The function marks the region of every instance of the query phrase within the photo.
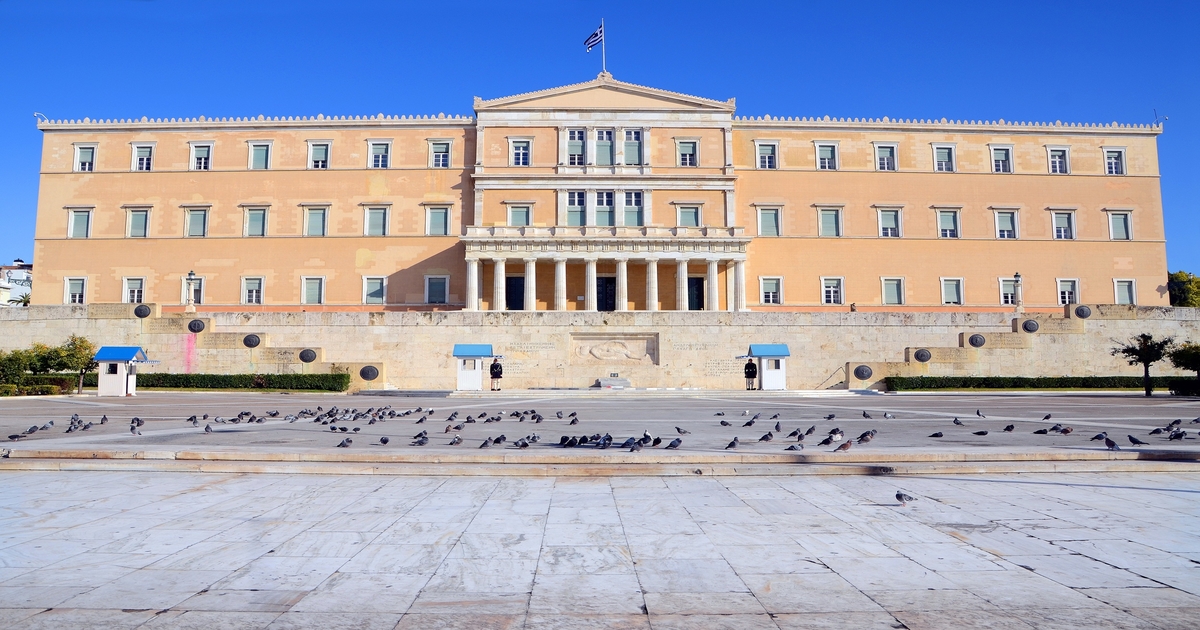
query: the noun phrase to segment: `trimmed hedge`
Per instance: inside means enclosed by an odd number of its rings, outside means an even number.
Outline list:
[[[51,395],[57,395],[61,393],[62,389],[55,385],[31,385],[29,386],[23,386],[18,389],[18,394],[28,396]]]
[[[18,394],[18,388],[16,385],[8,384],[0,384],[0,397],[9,396],[14,396]]]
[[[906,391],[950,389],[1142,389],[1144,380],[1139,376],[1040,377],[1015,377],[989,376],[987,377],[886,377],[884,380],[889,391]],[[1159,389],[1173,388],[1176,382],[1187,381],[1195,381],[1196,379],[1180,377],[1151,377],[1152,386]]]
[[[21,383],[23,385],[53,385],[57,386],[64,391],[74,391],[78,384],[79,374],[60,374],[25,375]],[[89,372],[84,374],[84,387],[97,387],[98,374],[94,372]]]
[[[1169,387],[1172,394],[1180,396],[1200,396],[1200,379],[1195,379],[1189,378],[1187,379],[1179,379],[1172,382]]]
[[[349,374],[184,374],[162,373],[138,373],[137,378],[137,387],[154,388],[206,389],[265,389],[345,391],[349,388],[351,378]]]

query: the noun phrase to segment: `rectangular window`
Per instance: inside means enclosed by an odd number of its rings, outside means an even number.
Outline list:
[[[67,303],[72,304],[81,304],[85,303],[85,279],[81,278],[66,278],[67,292]]]
[[[843,280],[840,278],[822,278],[822,304],[837,305],[843,304]]]
[[[763,278],[761,281],[761,304],[781,304],[781,278]]]
[[[1073,221],[1072,213],[1068,212],[1053,212],[1054,234],[1054,239],[1068,240],[1074,238]]]
[[[678,224],[682,227],[700,227],[700,208],[692,206],[685,206],[678,209]]]
[[[435,142],[431,144],[432,160],[432,168],[449,168],[450,164],[450,142]]]
[[[1066,149],[1049,149],[1049,170],[1051,174],[1069,174],[1068,152]]]
[[[939,237],[944,238],[959,238],[958,211],[944,210],[938,212]]]
[[[840,211],[836,209],[822,209],[820,212],[819,236],[826,237],[841,237],[841,232]]]
[[[366,219],[365,232],[367,236],[387,236],[387,222],[388,208],[368,208],[366,211]]]
[[[586,195],[585,191],[567,191],[567,226],[583,226],[586,218]]]
[[[684,167],[693,167],[697,166],[697,142],[693,141],[682,141],[678,143],[679,159],[679,166]]]
[[[364,304],[385,304],[385,278],[381,277],[364,277]]]
[[[568,129],[567,155],[567,164],[571,166],[583,166],[586,162],[586,152],[585,145],[586,131],[583,129]]]
[[[530,141],[524,140],[520,141],[514,141],[511,143],[512,149],[512,166],[530,166]]]
[[[253,144],[251,147],[251,159],[250,168],[253,170],[265,170],[269,168],[270,164],[270,144]]]
[[[1111,240],[1131,240],[1130,218],[1130,214],[1126,213],[1110,213],[1109,217],[1111,234]]]
[[[151,171],[153,160],[153,146],[135,146],[135,165],[134,167],[136,171]]]
[[[1017,227],[1016,212],[1005,211],[996,213],[997,231],[997,239],[1017,239]]]
[[[818,170],[837,170],[838,166],[837,161],[837,149],[836,145],[817,145],[817,149],[818,161],[817,166]]]
[[[758,236],[779,236],[780,232],[779,209],[759,209],[759,225]]]
[[[945,305],[962,305],[963,301],[962,279],[942,279],[942,303]]]
[[[446,276],[426,276],[426,303],[433,304],[446,304],[448,301],[448,284],[449,278]]]
[[[1076,281],[1072,280],[1058,280],[1059,302],[1060,305],[1067,305],[1077,303],[1077,286]]]
[[[1106,175],[1125,175],[1125,169],[1124,150],[1105,150]]]
[[[895,238],[900,237],[900,210],[879,210],[880,226],[880,237]]]
[[[1015,280],[1001,280],[1000,284],[1001,288],[1001,305],[1016,305],[1016,284]]]
[[[84,147],[82,146],[77,148],[77,155],[76,170],[80,172],[90,172],[94,171],[95,147]]]
[[[640,191],[626,191],[624,201],[624,225],[629,226],[640,226],[644,225],[643,205],[643,193]]]
[[[211,169],[211,155],[212,147],[209,145],[193,145],[192,150],[192,170],[201,171],[207,171]]]
[[[625,130],[624,151],[624,165],[642,165],[642,130]]]
[[[243,303],[253,305],[261,305],[263,300],[263,278],[244,278],[244,288]]]
[[[148,235],[148,216],[149,212],[146,210],[131,210],[129,213],[129,232],[128,236],[132,238],[146,238]]]
[[[613,191],[598,191],[596,195],[595,222],[596,226],[615,226],[614,195]]]
[[[522,226],[530,226],[530,208],[526,206],[513,206],[509,208],[509,225],[521,227]]]
[[[777,169],[776,145],[772,144],[759,144],[757,149],[758,157],[758,169]]]
[[[1117,304],[1126,305],[1136,305],[1135,284],[1133,280],[1115,280],[1115,296]]]
[[[140,278],[125,278],[125,299],[126,303],[134,303],[139,304],[144,301],[144,279]]]
[[[877,170],[882,171],[896,171],[896,146],[876,146],[876,156]]]
[[[428,208],[428,222],[427,235],[444,236],[449,235],[449,222],[450,212],[449,208]]]
[[[903,280],[899,278],[885,278],[883,281],[883,303],[886,305],[902,305],[904,302],[903,297]]]
[[[324,303],[324,278],[306,278],[303,280],[304,296],[304,304],[316,305]]]
[[[993,168],[993,173],[1012,173],[1011,148],[992,148]]]
[[[370,160],[369,167],[376,169],[385,169],[389,167],[389,161],[390,145],[386,143],[370,143]]]
[[[266,235],[266,230],[267,210],[262,208],[247,209],[246,224],[246,236],[253,237],[262,237]]]
[[[612,166],[614,162],[613,130],[596,130],[596,165],[603,166]]]
[[[955,168],[954,159],[954,147],[935,147],[935,170],[938,172],[954,172]]]
[[[88,238],[90,234],[90,222],[91,210],[74,210],[70,212],[70,225],[69,238]]]
[[[323,170],[328,169],[328,164],[330,148],[330,144],[321,143],[319,144],[310,144],[310,169]]]
[[[326,209],[322,208],[308,208],[306,211],[306,222],[305,224],[306,230],[305,236],[325,236],[327,230]]]
[[[187,216],[186,236],[191,237],[203,237],[207,235],[207,219],[208,211],[205,209],[188,209]]]

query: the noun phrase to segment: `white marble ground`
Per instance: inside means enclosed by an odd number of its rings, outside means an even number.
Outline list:
[[[417,628],[954,628],[1200,628],[1200,474],[1087,474],[936,477],[522,478],[446,478],[102,472],[40,473],[6,473],[0,486],[0,628]],[[920,498],[903,509],[892,497],[898,488]]]

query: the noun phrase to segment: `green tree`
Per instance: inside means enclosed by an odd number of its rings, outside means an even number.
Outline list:
[[[1189,343],[1185,343],[1169,352],[1169,358],[1173,366],[1179,369],[1197,372],[1197,379],[1200,379],[1200,344]]]
[[[9,304],[16,306],[28,307],[30,304],[30,293],[27,293],[19,297],[11,298],[8,301]]]
[[[1168,274],[1168,288],[1170,304],[1176,307],[1200,307],[1200,279],[1188,272],[1178,271]]]
[[[1144,333],[1131,338],[1128,343],[1114,347],[1110,354],[1114,356],[1121,356],[1127,360],[1130,365],[1143,365],[1143,379],[1145,394],[1148,398],[1152,393],[1152,384],[1150,376],[1150,366],[1164,359],[1174,344],[1173,336],[1157,339],[1151,334]]]
[[[78,372],[78,380],[77,393],[82,394],[84,374],[97,368],[98,364],[94,359],[98,348],[86,338],[78,335],[71,335],[63,345],[59,347],[62,368]]]
[[[28,351],[29,359],[28,370],[34,374],[43,374],[62,371],[68,369],[64,362],[64,352],[61,346],[52,347],[41,343],[33,343]]]
[[[25,350],[14,350],[10,352],[0,351],[0,384],[7,384],[20,385],[29,369],[31,361],[29,352]]]

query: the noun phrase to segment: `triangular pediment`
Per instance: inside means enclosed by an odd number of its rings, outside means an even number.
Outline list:
[[[735,110],[734,99],[719,101],[618,81],[605,72],[595,79],[587,82],[489,100],[475,99],[475,111],[567,110],[644,111],[648,110],[671,111],[708,111],[731,112]]]

